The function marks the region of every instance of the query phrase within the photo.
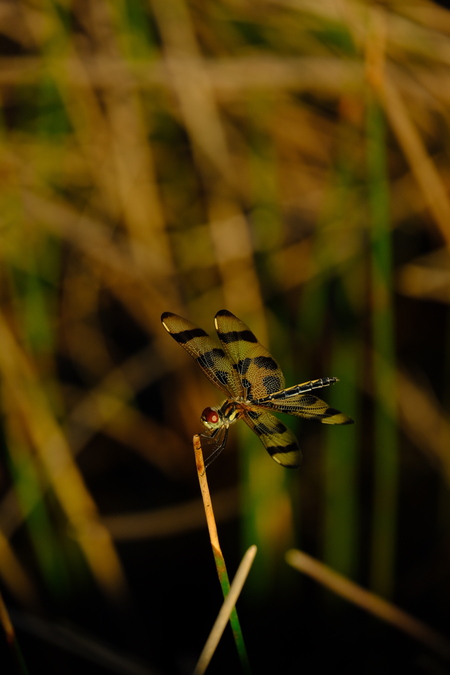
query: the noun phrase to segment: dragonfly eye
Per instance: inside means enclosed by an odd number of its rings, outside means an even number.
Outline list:
[[[216,425],[219,421],[220,418],[218,412],[214,409],[209,407],[205,408],[201,416],[201,420],[204,424],[209,425]]]

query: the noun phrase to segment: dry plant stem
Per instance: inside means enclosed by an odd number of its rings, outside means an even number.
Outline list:
[[[450,661],[450,644],[446,638],[391,603],[368,591],[303,552],[296,550],[289,550],[286,555],[287,562],[296,569],[308,575],[324,586],[368,612],[401,630],[424,644],[445,659]]]
[[[206,642],[194,671],[194,675],[203,675],[216,649],[222,635],[245,582],[256,554],[257,547],[253,544],[246,552],[241,562],[231,585],[229,594],[226,597],[209,636]]]
[[[11,620],[6,606],[0,592],[0,623],[4,632],[6,642],[10,648],[16,668],[16,672],[22,675],[28,675],[28,671],[22,656]]]
[[[413,173],[428,205],[430,211],[433,215],[448,249],[450,249],[450,204],[445,185],[432,159],[428,153],[422,139],[412,121],[407,108],[400,94],[392,83],[385,81],[380,91],[380,100],[385,109],[386,115],[409,162]]]
[[[226,598],[230,591],[230,584],[223,555],[220,547],[215,519],[206,474],[200,438],[196,433],[193,438],[193,444],[197,470],[204,507],[210,539],[216,566],[224,598]],[[238,652],[244,672],[250,673],[250,668],[245,645],[236,609],[233,607],[230,616],[230,623]]]

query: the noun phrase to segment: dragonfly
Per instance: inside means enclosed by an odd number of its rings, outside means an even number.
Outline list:
[[[302,455],[296,436],[273,413],[283,413],[320,422],[324,424],[344,425],[353,423],[352,418],[327,404],[311,392],[338,382],[337,377],[325,377],[286,388],[283,373],[278,363],[260,343],[247,325],[228,310],[222,309],[215,316],[215,326],[220,343],[213,339],[201,328],[189,320],[170,312],[164,312],[161,317],[162,324],[175,341],[189,353],[212,383],[228,396],[220,406],[205,408],[200,418],[206,430],[199,436],[213,448],[205,463],[207,467],[225,447],[230,425],[242,419],[258,437],[273,460],[283,467],[295,469],[300,466]]]

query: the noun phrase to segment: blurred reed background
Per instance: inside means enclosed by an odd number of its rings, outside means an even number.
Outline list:
[[[284,561],[285,551],[294,544],[445,633],[450,621],[450,422],[449,418],[450,182],[450,13],[423,0],[374,3],[351,0],[215,0],[17,1],[0,3],[1,282],[0,353],[2,432],[0,479],[0,582],[30,673],[189,673],[193,668],[221,602],[198,489],[191,441],[204,406],[219,403],[220,395],[160,325],[160,313],[173,310],[213,333],[213,314],[225,307],[245,320],[282,365],[289,385],[330,374],[342,380],[322,397],[356,419],[353,427],[324,427],[283,417],[299,436],[304,455],[302,470],[292,474],[273,463],[256,437],[242,423],[232,428],[227,450],[208,471],[223,551],[232,577],[245,547],[257,543],[257,558],[238,608],[254,673],[316,673],[339,667],[349,672],[448,672],[434,654],[297,575]],[[208,673],[240,672],[232,638],[225,635]]]

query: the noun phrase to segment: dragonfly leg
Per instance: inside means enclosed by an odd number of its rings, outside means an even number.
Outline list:
[[[204,462],[205,468],[209,467],[212,463],[220,454],[225,447],[229,428],[223,427],[222,428],[216,429],[210,434],[200,434],[202,449],[206,446],[210,445],[214,446],[211,452],[205,460]]]

